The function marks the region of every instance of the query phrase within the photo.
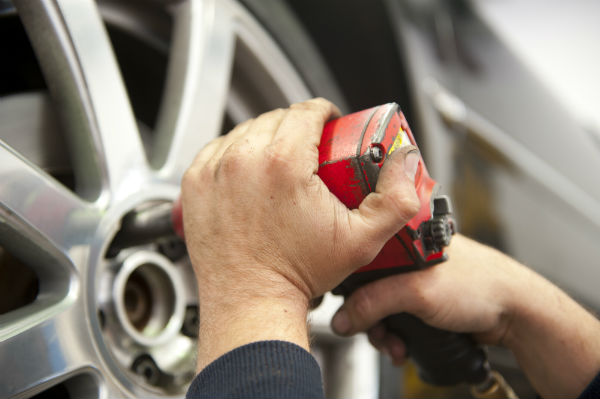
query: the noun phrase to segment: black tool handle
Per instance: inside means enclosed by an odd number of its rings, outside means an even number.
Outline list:
[[[430,326],[418,318],[408,313],[400,313],[386,317],[383,321],[388,330],[396,334],[405,342],[409,355],[414,361],[419,371],[420,376],[424,381],[433,385],[445,386],[463,383],[478,384],[486,381],[490,374],[490,369],[486,354],[483,349],[479,347],[470,335],[443,330]],[[407,267],[376,270],[352,274],[333,290],[334,294],[342,295],[347,298],[358,288],[369,283],[398,273],[407,271]]]
[[[409,355],[414,361],[418,368],[420,377],[426,382],[433,385],[455,385],[461,383],[477,384],[486,380],[490,371],[485,352],[474,341],[470,335],[442,330],[428,325],[418,318],[408,313],[400,313],[388,317],[383,321],[388,330],[396,334],[405,342]]]

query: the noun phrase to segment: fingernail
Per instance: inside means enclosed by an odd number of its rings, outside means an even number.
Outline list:
[[[396,366],[400,366],[405,362],[406,358],[406,349],[404,345],[400,343],[396,342],[394,343],[393,343],[389,349],[390,351],[390,355],[392,359],[392,363]]]
[[[406,175],[408,176],[410,180],[414,181],[418,166],[419,162],[419,153],[416,151],[410,151],[406,156],[404,162],[404,166]]]
[[[334,331],[339,334],[346,334],[350,332],[352,326],[348,314],[345,310],[341,309],[333,316],[332,322],[332,327]]]
[[[399,343],[395,343],[391,345],[390,351],[391,355],[394,359],[401,360],[405,357],[405,346]]]

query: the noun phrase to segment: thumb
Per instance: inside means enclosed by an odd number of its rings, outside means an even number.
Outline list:
[[[360,205],[358,209],[353,210],[350,220],[352,234],[349,240],[360,240],[355,244],[369,248],[365,253],[367,263],[380,251],[382,246],[412,218],[417,214],[420,208],[420,202],[416,192],[414,179],[420,163],[420,156],[415,146],[407,146],[391,154],[386,160],[381,170],[375,191],[367,195]]]

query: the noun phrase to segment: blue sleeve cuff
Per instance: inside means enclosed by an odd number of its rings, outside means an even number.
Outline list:
[[[233,398],[324,398],[323,387],[319,365],[311,354],[301,347],[292,343],[283,341],[260,341],[237,348],[220,357],[200,372],[192,382],[187,393],[186,398]]]
[[[600,372],[591,382],[581,394],[578,398],[579,399],[593,399],[600,398]]]

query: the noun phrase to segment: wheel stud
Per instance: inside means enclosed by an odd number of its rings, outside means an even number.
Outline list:
[[[157,386],[161,380],[162,372],[158,367],[152,358],[152,357],[146,354],[144,354],[137,357],[134,361],[132,365],[132,370],[137,374],[143,377],[149,385]]]
[[[189,305],[186,309],[181,331],[182,334],[191,338],[197,338],[199,330],[199,313],[198,306],[194,305]]]
[[[187,254],[187,250],[185,244],[181,239],[177,238],[166,238],[158,240],[158,251],[166,257],[173,262],[177,261]]]

